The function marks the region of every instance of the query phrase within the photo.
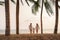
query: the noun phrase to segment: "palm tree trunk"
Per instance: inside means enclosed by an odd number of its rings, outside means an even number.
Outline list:
[[[41,22],[41,34],[43,34],[43,27],[42,18],[43,8],[43,4],[44,0],[42,0],[42,4],[41,13],[41,20],[40,18]]]
[[[5,35],[8,36],[10,35],[10,17],[9,6],[9,0],[5,0],[5,9],[6,21],[6,26]]]
[[[17,0],[16,9],[16,34],[19,34],[19,0]]]
[[[56,16],[55,25],[54,34],[57,34],[58,26],[58,0],[55,1],[56,9]]]

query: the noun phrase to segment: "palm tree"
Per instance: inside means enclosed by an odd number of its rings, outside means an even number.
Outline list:
[[[16,34],[19,34],[19,0],[17,0],[16,9]]]
[[[54,34],[57,34],[58,26],[58,14],[59,16],[58,11],[58,0],[55,1],[56,12],[56,16],[55,19],[56,17],[55,24]]]
[[[4,1],[0,1],[0,5],[6,4],[5,5],[5,9],[6,21],[6,26],[5,35],[8,36],[10,35],[10,13],[9,4],[9,0],[5,0],[5,3]],[[14,3],[14,1],[12,0],[11,1]]]
[[[41,24],[41,34],[43,34],[43,25],[42,16],[43,8],[43,4],[44,0],[42,0],[42,4],[41,11],[41,20],[40,18],[41,22],[40,20]]]
[[[59,7],[58,2],[60,2],[60,0],[56,0],[52,2],[55,2],[56,13],[55,22],[54,34],[57,34],[58,28],[58,17],[59,19],[58,15],[59,17],[58,8],[60,8],[60,5]]]
[[[51,11],[50,12],[50,13],[54,13],[53,12],[50,5],[47,0],[46,1],[45,3],[44,2],[44,0],[42,0],[42,4],[41,11],[41,20],[40,18],[41,22],[40,20],[41,24],[41,34],[43,34],[43,25],[42,16],[43,12],[42,14],[43,10],[43,5],[44,3],[45,5],[45,7],[48,14],[49,16],[49,12],[47,10]],[[50,9],[49,10],[49,8],[50,8]]]
[[[6,26],[5,35],[8,36],[10,35],[10,16],[9,5],[9,0],[5,0],[5,9],[6,21]]]

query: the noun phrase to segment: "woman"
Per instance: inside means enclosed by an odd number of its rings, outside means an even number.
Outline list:
[[[29,26],[30,34],[32,33],[32,24],[31,22]]]
[[[38,33],[39,26],[36,22],[36,33]]]

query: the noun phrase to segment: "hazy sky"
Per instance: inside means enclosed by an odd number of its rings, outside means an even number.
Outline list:
[[[32,5],[29,7],[29,6],[27,6],[27,4],[24,2],[24,5],[23,5],[20,2],[19,27],[20,29],[27,29],[27,30],[30,28],[28,27],[31,22],[33,23],[33,27],[35,27],[36,23],[38,23],[40,27],[42,27],[40,26],[40,8],[39,11],[37,12],[37,15],[32,14],[31,7]],[[43,31],[44,31],[44,33],[53,33],[54,30],[54,26],[55,26],[55,7],[53,7],[53,10],[54,10],[54,14],[50,16],[48,16],[48,14],[46,13],[46,11],[45,11],[45,6],[43,10],[43,29],[44,29]],[[15,21],[16,21],[16,18],[15,17],[16,17],[16,5],[14,4],[10,1],[10,21],[11,23],[10,23],[10,26],[11,26],[11,31],[12,29],[16,29],[16,22]],[[4,6],[0,6],[0,29],[3,29],[4,30],[6,25],[5,24],[7,23],[5,23],[6,20],[5,20],[5,7]],[[60,26],[60,14],[59,14],[59,24],[58,24],[58,32],[60,32],[59,28],[60,28],[59,26]],[[60,11],[60,10],[59,11]],[[60,13],[60,12],[59,12]]]

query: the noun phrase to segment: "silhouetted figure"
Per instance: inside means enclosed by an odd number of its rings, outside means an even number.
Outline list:
[[[32,23],[30,23],[29,28],[31,34],[32,32]]]
[[[39,25],[36,23],[36,33],[38,34]]]
[[[33,28],[33,35],[35,32],[35,28]]]

